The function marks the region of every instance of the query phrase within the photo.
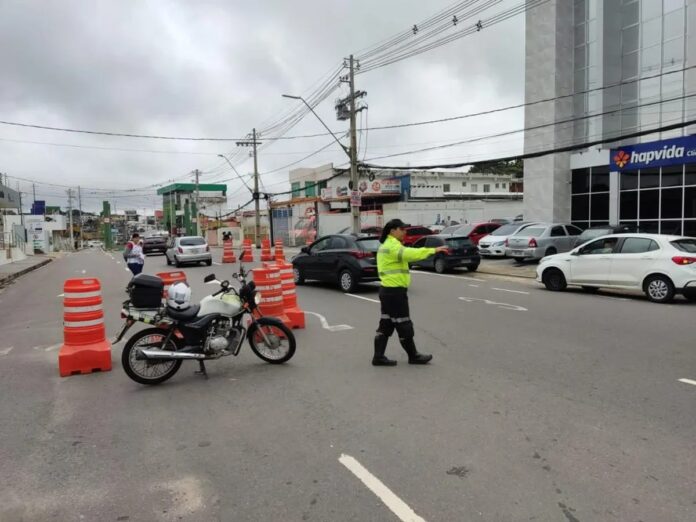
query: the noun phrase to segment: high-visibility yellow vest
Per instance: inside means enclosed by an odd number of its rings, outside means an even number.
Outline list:
[[[378,273],[381,281],[381,285],[385,287],[400,287],[407,288],[410,284],[409,263],[420,261],[429,257],[435,254],[436,248],[413,248],[405,247],[394,237],[389,235],[385,241],[378,250],[377,255],[377,259]]]

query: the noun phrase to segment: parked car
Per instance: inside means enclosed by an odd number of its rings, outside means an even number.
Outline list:
[[[477,270],[481,261],[478,249],[468,237],[464,236],[438,235],[432,235],[421,239],[414,244],[415,248],[426,247],[434,247],[447,246],[449,250],[445,253],[439,253],[424,260],[412,264],[412,266],[434,269],[438,273],[442,273],[456,267],[465,267],[472,272]]]
[[[164,254],[167,250],[167,238],[163,236],[149,236],[144,239],[143,244],[143,251],[145,255],[158,252]]]
[[[650,301],[661,303],[669,303],[678,292],[691,301],[696,301],[696,238],[687,237],[637,233],[633,234],[615,234],[601,237],[575,248],[571,252],[550,256],[543,259],[537,269],[537,281],[541,282],[550,290],[560,291],[571,285],[577,285],[588,291],[593,292],[602,287],[643,291]]]
[[[504,257],[506,248],[505,244],[507,239],[521,230],[536,223],[525,223],[517,222],[503,225],[478,241],[479,251],[482,256],[489,256]]]
[[[292,259],[294,280],[297,285],[304,284],[306,280],[316,280],[338,284],[341,290],[345,292],[352,292],[361,283],[379,280],[376,259],[376,253],[380,245],[378,238],[373,236],[367,237],[356,237],[352,235],[343,235],[337,234],[322,237],[312,244],[302,248],[300,253]]]
[[[501,223],[488,222],[480,223],[461,225],[454,227],[448,227],[442,231],[442,235],[450,235],[465,236],[472,240],[473,245],[478,245],[480,239],[486,236],[501,227]]]
[[[437,224],[433,225],[428,225],[427,228],[431,230],[434,234],[438,234],[442,232],[446,227],[445,225],[440,225]]]
[[[380,236],[382,232],[382,227],[376,226],[364,226],[361,230],[360,236]],[[352,234],[352,227],[346,227],[338,232],[339,235],[348,234],[348,235]]]
[[[185,236],[181,237],[174,237],[169,240],[165,254],[167,265],[175,264],[179,268],[182,264],[191,263],[197,264],[202,262],[210,266],[212,265],[212,256],[209,246],[204,238],[199,236]]]
[[[89,248],[102,248],[104,247],[104,243],[102,241],[98,240],[89,240],[88,239],[87,244]]]
[[[423,237],[433,234],[433,231],[426,227],[418,226],[409,226],[405,228],[406,234],[402,243],[406,246],[411,246],[417,241]]]
[[[575,244],[576,239],[582,232],[579,228],[569,224],[556,223],[552,224],[539,224],[524,228],[516,234],[508,238],[506,244],[506,255],[513,258],[519,263],[527,259],[537,260],[547,256],[569,251]]]
[[[631,233],[638,232],[637,226],[629,225],[612,226],[608,225],[606,226],[598,226],[585,229],[577,238],[574,246],[579,246],[593,239],[606,235],[624,233]]]

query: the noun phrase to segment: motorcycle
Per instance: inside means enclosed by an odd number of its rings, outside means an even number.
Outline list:
[[[124,302],[121,315],[126,321],[114,343],[119,342],[135,322],[142,322],[154,326],[135,333],[127,342],[122,353],[122,365],[127,375],[133,380],[141,384],[154,385],[162,383],[176,374],[184,360],[198,360],[200,374],[207,378],[204,360],[214,360],[231,355],[238,356],[245,339],[249,341],[252,351],[261,359],[272,364],[282,364],[291,359],[296,350],[296,341],[292,331],[276,318],[263,316],[258,308],[262,298],[252,281],[246,282],[247,274],[240,260],[239,272],[232,275],[241,283],[238,291],[226,280],[218,281],[213,273],[204,278],[204,283],[220,285],[219,290],[201,300],[200,305],[192,305],[181,312],[166,305],[152,311],[132,307],[130,300]],[[250,317],[246,327],[244,319]]]

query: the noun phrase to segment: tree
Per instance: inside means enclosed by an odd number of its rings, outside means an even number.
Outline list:
[[[494,161],[482,162],[474,164],[469,171],[471,173],[481,173],[504,174],[512,174],[517,178],[522,178],[523,174],[523,163],[521,159],[509,161]]]

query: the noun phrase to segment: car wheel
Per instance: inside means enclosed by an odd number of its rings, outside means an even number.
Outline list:
[[[169,258],[166,254],[165,252],[165,257],[167,266],[171,266],[171,264],[172,264],[170,259]]]
[[[561,271],[561,270],[554,268],[549,268],[544,271],[542,275],[542,281],[545,286],[548,290],[555,291],[562,291],[567,287],[567,283],[565,277]]]
[[[478,262],[477,264],[474,264],[470,265],[467,267],[469,272],[474,272],[478,270],[479,266]]]
[[[346,293],[349,293],[354,291],[357,285],[357,282],[355,277],[351,271],[345,268],[339,275],[339,285],[342,291]]]
[[[599,288],[598,287],[588,286],[582,286],[581,288],[587,293],[594,294],[598,292],[599,290]]]
[[[655,275],[646,279],[644,286],[644,290],[646,295],[650,301],[658,303],[666,303],[671,302],[675,294],[675,290],[674,285],[668,277],[661,275]]]
[[[294,283],[297,285],[303,285],[305,282],[305,278],[301,268],[297,267],[293,267],[293,271]]]
[[[545,255],[546,256],[548,256],[553,255],[558,253],[557,249],[554,247],[550,247],[546,250]]]
[[[209,260],[208,260],[205,262],[207,266],[211,266],[212,264],[212,259],[211,259]]]
[[[181,267],[181,263],[177,257],[175,255],[174,259],[174,263],[177,268],[179,268]]]
[[[440,274],[444,273],[447,269],[447,265],[445,259],[442,257],[438,257],[434,262],[434,268],[436,273]]]

